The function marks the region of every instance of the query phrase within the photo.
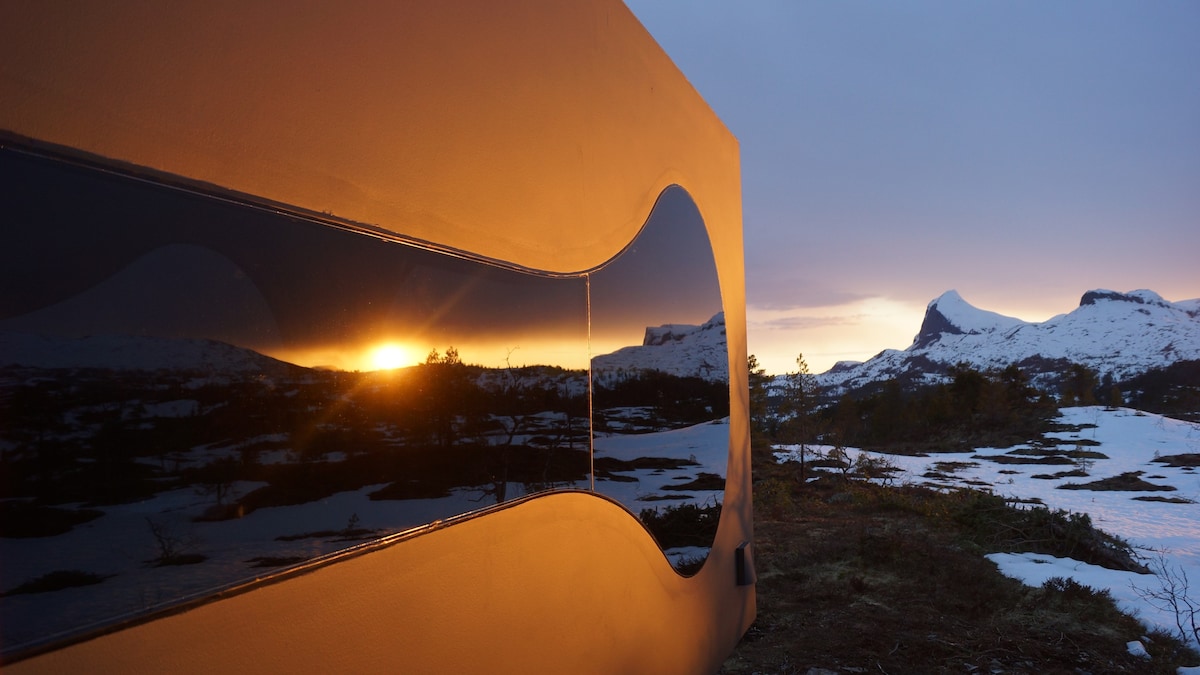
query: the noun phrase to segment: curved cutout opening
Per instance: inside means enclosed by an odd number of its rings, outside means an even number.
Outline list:
[[[712,250],[702,217],[687,191],[674,185],[664,190],[640,233],[621,254],[590,274],[592,343],[595,355],[592,359],[594,435],[596,490],[621,502],[641,519],[679,572],[691,575],[705,562],[720,519],[729,451],[729,359],[720,289]]]

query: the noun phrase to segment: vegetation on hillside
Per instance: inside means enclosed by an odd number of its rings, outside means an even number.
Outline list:
[[[1133,378],[1123,383],[1124,388],[1129,391],[1129,405],[1139,409],[1200,423],[1200,360],[1177,362],[1166,368],[1153,370]]]
[[[809,443],[900,452],[914,451],[929,452],[962,450],[980,446],[1005,447],[1034,438],[1047,431],[1057,406],[1051,394],[1034,389],[1024,372],[1014,364],[1002,370],[983,372],[962,363],[949,369],[945,382],[906,387],[894,379],[829,402],[816,388],[801,355],[797,360],[799,371],[787,375],[782,395],[766,396],[766,375],[751,378],[752,385],[765,388],[750,398],[762,400],[754,422],[756,430],[770,442],[796,444]],[[1084,402],[1093,401],[1094,377],[1085,370],[1078,377],[1069,379],[1061,396]]]
[[[101,513],[66,505],[105,506],[147,499],[163,491],[191,487],[214,498],[202,520],[222,520],[244,516],[259,508],[313,502],[335,493],[383,483],[371,499],[436,499],[461,488],[474,490],[480,504],[505,502],[509,485],[519,482],[527,493],[586,481],[589,470],[587,373],[548,366],[489,368],[464,363],[453,346],[408,369],[365,373],[303,369],[278,378],[236,373],[0,368],[0,499],[14,502],[4,508],[21,510],[21,524],[0,519],[4,536],[54,536]],[[594,389],[597,430],[640,433],[684,427],[728,415],[728,385],[650,371],[614,379]],[[234,494],[234,485],[265,484],[246,494]],[[611,462],[596,468],[609,472],[627,470]]]
[[[984,446],[1005,447],[1037,439],[1050,430],[1059,405],[1126,405],[1183,419],[1200,419],[1200,361],[1184,361],[1119,382],[1076,363],[1062,363],[1062,372],[1052,390],[1037,389],[1024,370],[1014,363],[1002,369],[982,371],[964,363],[949,367],[941,379],[919,382],[909,378],[878,382],[835,398],[818,389],[801,355],[797,360],[797,370],[784,376],[785,387],[769,388],[769,378],[750,356],[751,415],[756,431],[770,442],[792,444],[809,443],[879,450],[894,453],[956,451]]]
[[[886,474],[886,467],[850,462],[845,446],[897,452],[931,452],[1032,442],[1036,446],[1051,444],[1042,434],[1056,429],[1053,419],[1059,402],[1096,403],[1106,383],[1084,368],[1071,372],[1061,392],[1037,392],[1016,366],[989,373],[958,365],[946,382],[915,388],[885,382],[874,390],[829,403],[807,385],[802,357],[782,396],[768,397],[767,377],[751,359],[752,457],[755,487],[755,564],[758,576],[758,619],[722,668],[722,673],[1174,673],[1178,666],[1196,665],[1200,657],[1169,634],[1153,634],[1117,608],[1108,594],[1059,578],[1035,589],[1003,576],[983,554],[1002,551],[1047,553],[1119,569],[1146,571],[1127,544],[1094,528],[1088,516],[1009,502],[999,496],[970,489],[944,491],[864,480]],[[800,469],[774,461],[772,444],[819,444],[824,452],[812,452]],[[1143,637],[1152,659],[1130,655],[1126,642]]]
[[[758,606],[757,620],[722,667],[721,673],[1072,673],[1174,673],[1178,666],[1196,665],[1200,658],[1170,635],[1150,633],[1133,618],[1120,612],[1108,594],[1065,579],[1054,579],[1037,589],[1003,576],[982,554],[994,551],[1040,551],[1083,559],[1112,539],[1095,530],[1085,516],[1009,506],[1000,498],[971,490],[946,493],[918,487],[885,487],[833,472],[802,484],[786,466],[760,465],[755,497],[755,560]],[[1150,660],[1130,655],[1126,643],[1146,636]]]

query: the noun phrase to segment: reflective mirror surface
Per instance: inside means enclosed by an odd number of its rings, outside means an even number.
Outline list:
[[[694,572],[704,560],[716,532],[724,488],[729,445],[728,349],[716,267],[703,220],[688,193],[676,186],[663,192],[642,232],[625,252],[591,276],[592,341],[593,356],[595,474],[597,490],[618,499],[641,518],[681,572]]]
[[[219,588],[373,539],[545,489],[589,487],[586,279],[535,276],[98,171],[5,151],[0,156],[5,225],[0,246],[0,415],[0,564],[3,568],[0,629],[6,649]]]
[[[222,199],[6,149],[0,162],[0,442],[0,633],[6,653],[195,597],[397,532],[549,489],[589,489],[593,486],[638,513],[682,572],[699,566],[716,530],[728,451],[728,360],[716,273],[702,220],[684,190],[666,190],[639,237],[613,262],[587,275],[558,277],[530,274]],[[588,407],[589,365],[593,368],[593,410]]]

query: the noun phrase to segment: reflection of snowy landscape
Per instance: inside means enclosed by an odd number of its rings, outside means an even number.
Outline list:
[[[43,470],[58,479],[49,493],[94,497],[45,500],[5,499],[6,517],[25,518],[24,505],[49,504],[52,512],[93,514],[61,534],[0,536],[0,559],[3,563],[0,627],[6,651],[69,632],[264,576],[286,567],[368,541],[547,489],[589,489],[585,412],[569,412],[582,393],[571,372],[515,378],[492,372],[478,379],[480,395],[499,386],[510,406],[453,418],[454,437],[440,439],[438,424],[406,422],[406,415],[359,418],[384,395],[394,399],[398,393],[366,375],[308,372],[302,380],[216,383],[189,379],[124,382],[131,389],[94,407],[72,399],[51,431],[9,428],[4,448],[6,469],[36,483],[52,448],[74,448],[69,462]],[[728,420],[681,426],[653,406],[615,406],[604,411],[605,429],[596,438],[597,490],[634,511],[719,502],[728,450]],[[99,583],[34,593],[10,592],[51,572],[85,572]],[[431,483],[403,482],[405,447],[451,458],[425,464]],[[105,461],[126,478],[122,495],[76,483],[77,470],[98,481]],[[294,407],[321,424],[305,424],[310,436],[247,411],[273,410],[286,418]],[[106,456],[102,419],[119,419],[121,456]],[[667,551],[672,560],[703,558],[705,548]],[[511,407],[532,389],[541,397],[529,407]],[[72,373],[72,391],[87,390],[89,378]],[[224,478],[205,478],[205,470],[238,467]],[[89,384],[110,387],[119,379],[108,373]],[[297,471],[312,475],[316,487],[296,478]],[[243,411],[226,419],[219,412],[232,407]],[[161,564],[169,554],[189,564]],[[537,409],[548,400],[563,413]],[[325,489],[289,497],[287,490]],[[49,436],[67,444],[47,446]],[[401,473],[386,473],[390,460]],[[55,392],[53,378],[42,379]]]
[[[729,444],[728,360],[723,313],[699,325],[670,324],[647,327],[643,342],[594,359],[590,399],[587,370],[544,365],[491,368],[465,363],[452,348],[410,368],[364,372],[299,367],[235,345],[208,339],[96,334],[68,337],[0,329],[0,479],[0,647],[7,652],[260,578],[348,548],[547,490],[592,488],[589,428],[595,433],[594,490],[624,505],[645,523],[677,570],[687,574],[704,561],[719,515]]]
[[[1056,509],[1088,514],[1097,527],[1129,542],[1141,552],[1152,569],[1160,551],[1168,568],[1185,572],[1192,583],[1191,595],[1200,598],[1200,445],[1200,425],[1124,408],[1091,407],[1062,408],[1060,422],[1070,430],[1046,434],[1059,442],[1054,453],[1028,445],[1005,449],[982,448],[963,453],[941,453],[925,456],[881,455],[889,462],[903,469],[887,480],[946,488],[971,487]],[[1175,633],[1175,617],[1147,603],[1138,590],[1159,590],[1159,581],[1152,575],[1115,571],[1073,560],[1037,554],[996,553],[989,556],[1004,573],[1038,586],[1049,577],[1069,577],[1094,588],[1110,590],[1119,605],[1148,624]],[[1125,475],[1146,482],[1127,490],[1098,489],[1089,483]],[[781,446],[780,461],[795,457],[787,446]]]
[[[723,495],[729,443],[729,419],[725,419],[653,434],[598,436],[595,440],[597,471],[596,491],[616,499],[636,514],[648,509],[659,511],[686,504],[702,507],[720,504]],[[615,469],[606,475],[600,469],[608,458],[634,463],[638,458],[665,458],[682,461],[676,467]],[[681,563],[707,555],[707,547],[669,547],[665,551],[673,563]]]

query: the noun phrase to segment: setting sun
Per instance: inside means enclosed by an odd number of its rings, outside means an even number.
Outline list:
[[[415,364],[419,361],[408,348],[394,343],[387,343],[374,348],[370,353],[369,360],[372,368],[378,370],[386,370],[409,366]]]

